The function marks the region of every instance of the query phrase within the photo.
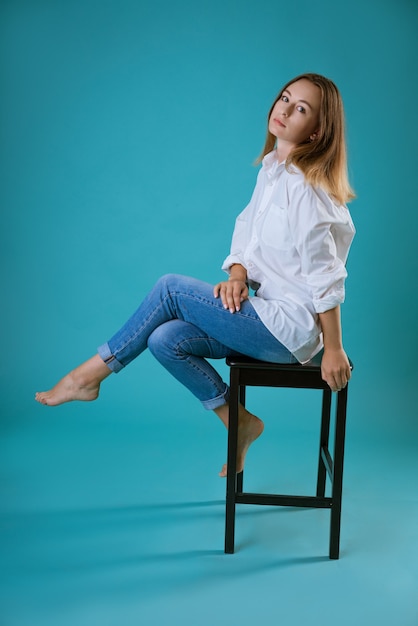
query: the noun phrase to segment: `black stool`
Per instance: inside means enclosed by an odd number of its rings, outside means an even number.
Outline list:
[[[331,509],[329,559],[339,559],[343,469],[348,385],[336,394],[333,458],[329,450],[332,393],[328,385],[322,380],[320,368],[322,352],[305,365],[295,364],[276,364],[260,361],[247,357],[228,357],[226,361],[230,368],[230,401],[228,439],[226,505],[225,553],[234,553],[235,519],[236,503],[316,508],[327,508]],[[243,491],[243,472],[236,474],[238,419],[238,411],[239,403],[245,406],[245,396],[246,386],[317,389],[322,390],[322,412],[316,492],[316,496],[302,496],[253,493]],[[325,497],[326,478],[328,474],[332,487],[331,497]]]

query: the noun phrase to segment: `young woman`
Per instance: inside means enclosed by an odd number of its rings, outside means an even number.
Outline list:
[[[355,228],[345,203],[354,197],[347,178],[343,107],[340,94],[332,81],[318,74],[306,74],[296,77],[284,86],[269,112],[267,139],[259,160],[262,164],[251,202],[237,218],[230,253],[222,265],[230,278],[213,286],[185,276],[167,275],[160,279],[130,319],[109,341],[98,348],[98,353],[65,376],[49,391],[35,394],[38,402],[51,406],[74,400],[91,401],[98,397],[101,382],[113,372],[117,373],[147,348],[182,383],[200,400],[205,408],[213,410],[228,428],[228,387],[207,360],[239,354],[273,362],[307,362],[323,347],[322,376],[334,392],[345,386],[350,377],[350,366],[342,344],[340,305],[344,301],[345,264]],[[241,471],[249,445],[263,432],[263,422],[241,406],[240,414],[237,470]],[[225,465],[219,475],[227,476]]]

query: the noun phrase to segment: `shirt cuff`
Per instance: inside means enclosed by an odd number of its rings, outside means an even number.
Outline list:
[[[230,254],[224,261],[221,268],[224,271],[229,274],[231,266],[235,264],[240,264],[244,266],[243,260],[237,255]]]
[[[345,299],[345,295],[344,291],[332,294],[320,299],[314,299],[313,302],[316,313],[323,313],[334,308],[343,303]]]

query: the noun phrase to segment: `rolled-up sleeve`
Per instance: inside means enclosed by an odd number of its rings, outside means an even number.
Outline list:
[[[236,219],[232,238],[231,242],[230,253],[224,261],[221,269],[229,273],[231,265],[238,263],[245,267],[244,255],[250,236],[250,229],[254,211],[254,207],[257,205],[258,199],[263,182],[263,174],[261,170],[257,176],[257,181],[251,199],[249,203]]]
[[[289,200],[289,225],[294,243],[300,258],[301,275],[310,289],[314,309],[318,314],[331,309],[342,303],[345,297],[345,279],[347,275],[344,260],[338,257],[338,253],[332,225],[341,220],[341,216],[335,214],[338,209],[327,196],[323,196],[312,187],[300,181],[290,189]]]
[[[245,211],[240,214],[236,220],[233,234],[231,244],[230,254],[227,256],[222,265],[222,270],[229,273],[231,266],[238,263],[244,266],[244,254],[247,238],[246,234],[247,232],[247,221],[245,218]]]

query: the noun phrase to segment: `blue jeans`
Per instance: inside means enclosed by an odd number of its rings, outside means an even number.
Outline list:
[[[213,286],[195,279],[178,275],[170,274],[160,279],[125,325],[105,344],[98,348],[99,355],[113,372],[118,372],[144,351],[147,347],[163,366],[198,398],[206,409],[214,409],[228,402],[229,389],[206,358],[216,359],[242,354],[266,361],[283,363],[296,362],[295,357],[266,329],[248,299],[243,302],[240,311],[232,314],[223,308],[222,299],[213,297]]]

